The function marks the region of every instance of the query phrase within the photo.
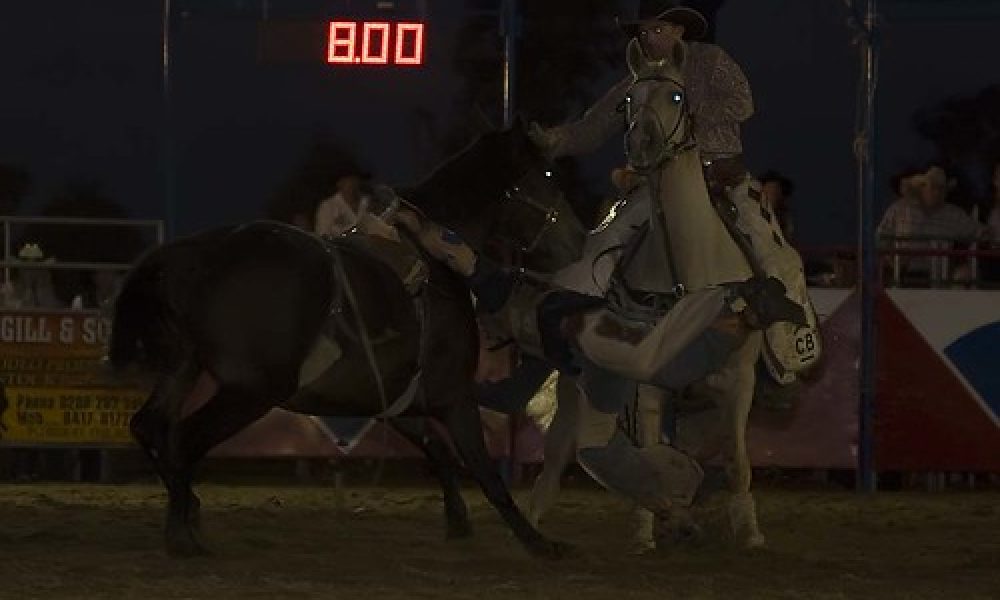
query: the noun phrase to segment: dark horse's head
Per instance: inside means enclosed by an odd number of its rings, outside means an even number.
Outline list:
[[[452,229],[477,250],[497,258],[511,260],[535,271],[553,272],[579,259],[586,231],[553,179],[553,165],[544,158],[526,134],[519,120],[511,129],[492,132],[484,135],[447,161],[416,187],[403,192],[403,196],[421,209],[431,219]]]

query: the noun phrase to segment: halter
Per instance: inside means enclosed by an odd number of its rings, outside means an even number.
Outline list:
[[[667,162],[696,147],[693,130],[690,126],[690,113],[685,86],[680,81],[665,75],[657,75],[637,78],[628,88],[622,108],[625,112],[626,128],[624,142],[626,159],[630,167],[642,175],[648,175],[658,170]],[[672,127],[666,135],[659,138],[659,148],[651,161],[645,164],[638,164],[629,143],[640,121],[635,116],[645,110],[651,111],[656,124],[657,131],[662,134],[665,130],[659,117],[659,112],[652,108],[649,103],[639,106],[637,110],[632,111],[632,89],[641,84],[669,82],[680,89],[679,112]],[[670,142],[682,125],[687,125],[684,137],[679,141]]]

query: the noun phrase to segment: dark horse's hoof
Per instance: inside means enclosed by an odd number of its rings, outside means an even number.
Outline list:
[[[447,523],[446,538],[448,540],[456,540],[467,539],[473,537],[473,532],[471,524],[467,521],[463,522],[455,523]]]
[[[552,541],[543,538],[527,545],[529,552],[536,557],[554,560],[565,558],[574,555],[574,550],[572,546],[565,543]]]
[[[192,558],[211,555],[211,553],[205,547],[196,537],[191,529],[183,528],[167,532],[166,539],[166,549],[169,556],[176,558]]]

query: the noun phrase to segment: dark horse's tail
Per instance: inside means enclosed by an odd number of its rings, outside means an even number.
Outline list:
[[[162,249],[156,249],[145,255],[127,275],[118,294],[115,305],[108,356],[111,366],[117,370],[123,369],[135,363],[146,363],[148,358],[146,346],[150,343],[149,334],[154,327],[162,325],[166,310],[166,301],[163,297],[162,286],[165,265],[162,256]]]
[[[176,358],[174,350],[178,342],[176,314],[187,301],[185,294],[201,275],[207,252],[221,239],[230,234],[236,227],[225,227],[172,241],[151,250],[138,260],[124,280],[115,303],[108,357],[112,369],[123,369],[135,363],[147,368],[156,368]]]

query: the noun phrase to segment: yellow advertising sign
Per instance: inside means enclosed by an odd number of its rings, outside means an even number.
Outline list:
[[[137,390],[115,389],[45,388],[6,388],[8,406],[2,415],[2,423],[5,428],[2,436],[5,443],[127,444],[133,441],[128,427],[131,417],[146,399],[147,394]]]
[[[110,323],[95,312],[0,311],[0,383],[5,390],[6,400],[0,399],[0,420],[7,430],[0,432],[0,441],[9,444],[31,443],[52,444],[118,444],[132,442],[127,422],[149,394],[115,377],[102,361],[110,335]]]
[[[89,357],[100,358],[110,336],[110,323],[95,312],[74,311],[70,312],[8,311],[0,311],[0,353],[3,357],[14,356],[34,357],[38,356],[79,357]]]

